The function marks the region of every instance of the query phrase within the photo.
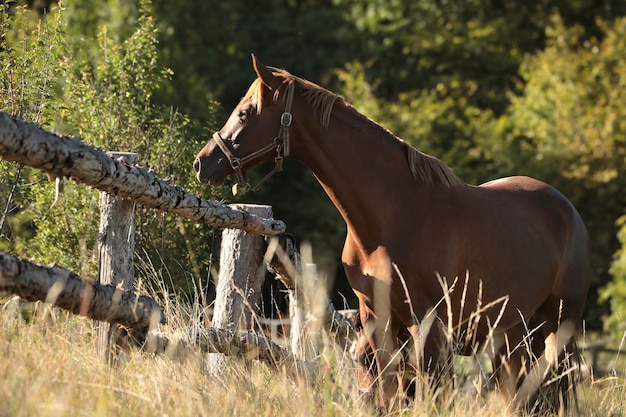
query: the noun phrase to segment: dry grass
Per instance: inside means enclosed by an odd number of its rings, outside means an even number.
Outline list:
[[[133,352],[119,368],[112,368],[98,360],[94,337],[94,324],[89,320],[63,313],[40,304],[27,322],[8,305],[5,296],[0,313],[0,416],[110,416],[162,416],[166,415],[185,416],[213,415],[218,416],[373,416],[377,413],[360,400],[354,383],[352,363],[341,353],[327,348],[322,361],[327,376],[316,382],[296,381],[259,363],[246,364],[236,359],[230,359],[227,373],[218,379],[205,372],[206,356],[198,351],[183,359],[174,359]],[[474,383],[465,384],[462,388],[450,388],[396,413],[405,416],[510,416],[504,399],[497,392],[477,393],[473,386],[480,388],[482,383],[474,378]],[[580,384],[578,396],[580,416],[620,416],[625,414],[626,391],[623,380],[616,376]],[[181,323],[180,318],[172,317],[174,323]]]
[[[206,416],[353,416],[357,417],[378,416],[378,412],[360,398],[355,379],[355,366],[350,353],[343,351],[335,344],[326,345],[318,359],[324,376],[315,381],[295,380],[284,372],[271,369],[259,362],[246,363],[236,358],[227,358],[226,373],[217,377],[207,371],[207,355],[198,348],[183,358],[157,356],[137,351],[131,352],[116,368],[99,361],[95,340],[96,328],[94,321],[66,313],[41,303],[20,305],[10,296],[0,293],[0,416]],[[487,389],[490,365],[458,356],[455,361],[456,382],[435,391],[395,412],[393,416],[512,416],[507,400],[496,391]],[[168,293],[164,283],[169,277],[147,260],[138,265],[141,278],[137,284],[139,293],[150,294],[163,306],[169,324],[161,329],[171,336],[185,338],[198,323],[198,309],[186,307],[190,304]],[[590,380],[580,384],[578,392],[578,412],[572,410],[571,415],[609,417],[625,415],[626,391],[623,378],[616,374],[599,380]],[[626,363],[619,354],[605,360],[606,366],[613,366],[624,374]]]

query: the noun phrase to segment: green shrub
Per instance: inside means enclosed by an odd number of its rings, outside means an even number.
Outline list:
[[[105,25],[101,27],[95,40],[67,33],[66,11],[59,7],[44,18],[25,8],[18,7],[3,16],[4,47],[0,56],[0,101],[2,109],[51,130],[74,135],[88,143],[109,151],[134,152],[138,154],[138,164],[152,170],[160,177],[195,192],[198,188],[191,169],[193,158],[200,144],[188,139],[190,119],[171,108],[155,105],[152,99],[153,93],[172,77],[172,72],[158,64],[156,31],[148,2],[141,2],[135,26],[129,37],[120,43],[110,36]],[[94,275],[97,259],[96,237],[98,225],[98,191],[70,181],[65,181],[64,191],[55,202],[55,184],[42,173],[25,168],[18,173],[20,167],[1,161],[2,195],[0,203],[12,211],[4,228],[0,246],[41,262],[54,262],[89,275]],[[202,226],[184,224],[174,216],[138,208],[137,235],[138,252],[161,257],[175,284],[184,285],[191,270],[195,279],[200,279],[200,264],[209,263],[212,251],[201,242],[212,242],[212,229]],[[9,193],[15,183],[16,194]],[[210,114],[216,111],[213,107],[206,110]]]

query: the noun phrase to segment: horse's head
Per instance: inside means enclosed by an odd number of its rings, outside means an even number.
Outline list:
[[[294,84],[293,80],[277,76],[253,56],[253,64],[258,77],[233,111],[225,124],[207,143],[195,158],[194,167],[197,177],[200,182],[216,186],[223,184],[226,177],[232,173],[236,173],[238,186],[248,186],[245,176],[246,170],[267,161],[275,161],[275,168],[268,176],[282,169],[283,158],[289,155],[289,129],[292,119],[291,112]]]

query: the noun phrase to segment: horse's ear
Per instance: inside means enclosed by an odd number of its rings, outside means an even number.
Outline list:
[[[265,65],[258,60],[254,54],[252,54],[252,58],[253,64],[255,71],[260,79],[262,80],[265,85],[271,89],[275,89],[279,87],[281,82],[279,78],[274,75]]]

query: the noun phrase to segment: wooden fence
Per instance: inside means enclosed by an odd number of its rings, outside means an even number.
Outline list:
[[[610,368],[601,365],[600,356],[604,356],[609,355],[613,356],[613,361],[617,360],[621,356],[626,356],[626,350],[609,347],[606,343],[600,342],[598,343],[593,343],[580,346],[580,350],[585,358],[585,370],[588,376],[592,376],[595,378],[602,378],[608,376],[625,376],[626,372],[618,369],[614,366]]]
[[[303,289],[308,285],[303,281],[306,269],[292,241],[283,234],[286,228],[283,222],[271,218],[271,208],[226,206],[214,201],[205,200],[158,178],[152,173],[122,159],[112,158],[104,152],[76,139],[47,132],[34,125],[0,112],[0,157],[43,170],[53,177],[67,177],[98,189],[112,196],[158,210],[171,212],[197,222],[223,228],[221,259],[228,263],[220,265],[219,285],[225,286],[221,301],[216,298],[214,322],[219,325],[197,335],[193,342],[210,352],[247,354],[274,366],[290,365],[291,371],[313,375],[316,367],[306,360],[302,348],[294,348],[293,353],[281,347],[268,338],[253,332],[250,320],[245,318],[245,308],[259,304],[260,291],[247,291],[252,284],[250,277],[263,277],[259,265],[268,266],[289,288],[291,297],[300,307],[310,308],[310,298]],[[43,300],[76,313],[123,326],[117,332],[121,344],[132,343],[153,351],[173,350],[168,336],[153,331],[166,319],[154,300],[111,285],[105,285],[79,276],[57,267],[44,267],[5,253],[0,252],[0,290],[9,291],[30,300]],[[336,311],[326,299],[319,322],[345,342],[353,340],[355,333],[352,322]],[[271,255],[259,250],[258,242],[264,243],[265,239],[256,236],[275,237],[270,241]],[[244,256],[240,250],[251,245],[250,241],[256,241],[257,248]],[[188,349],[188,343],[180,342],[175,349]],[[295,340],[303,335],[291,332]]]

